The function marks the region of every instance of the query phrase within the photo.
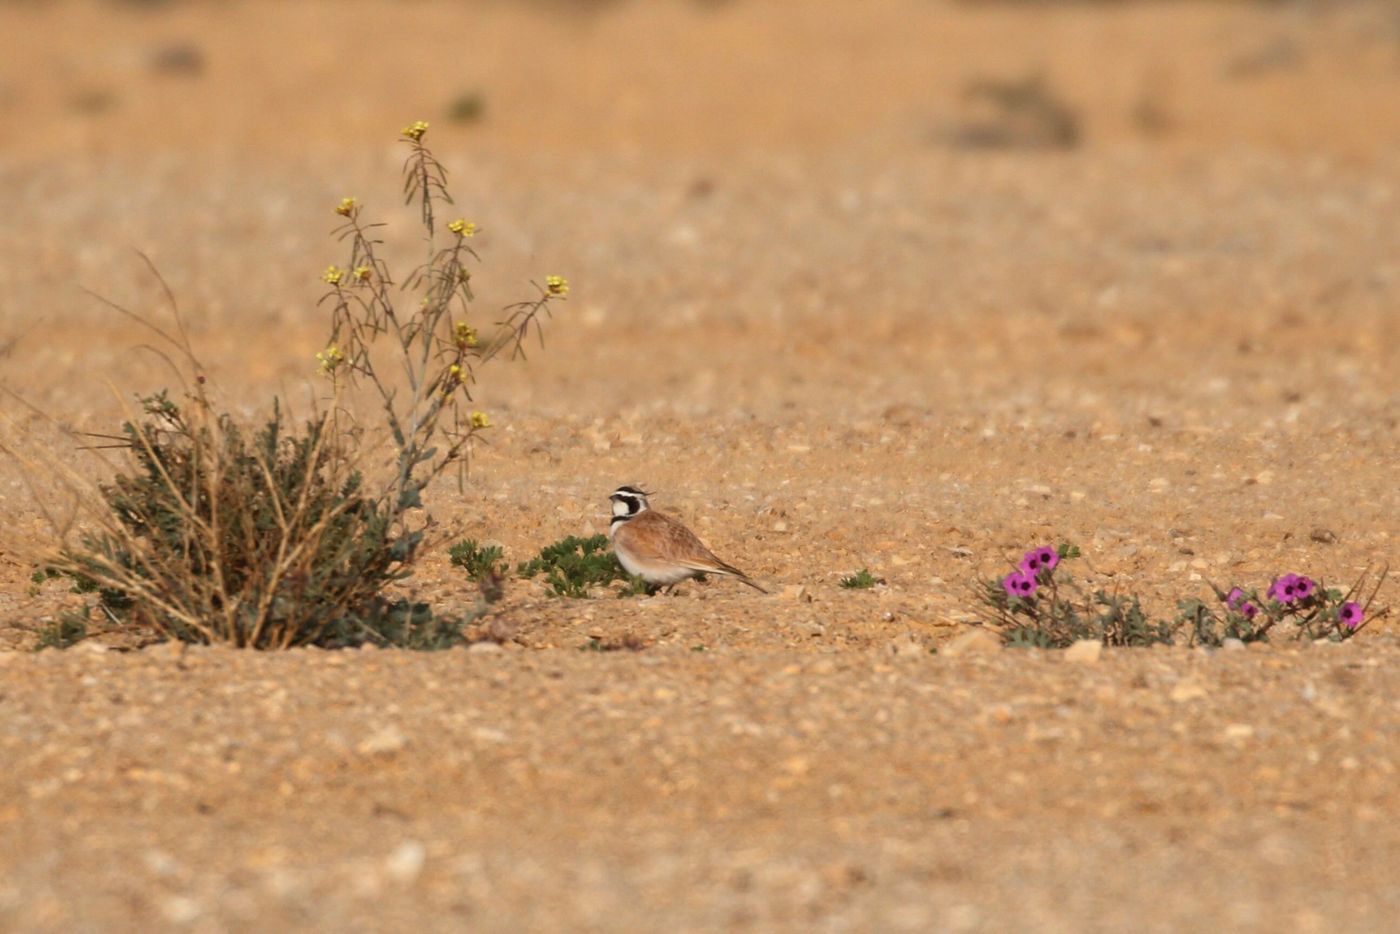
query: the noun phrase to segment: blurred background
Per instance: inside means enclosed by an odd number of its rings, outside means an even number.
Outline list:
[[[992,0],[471,0],[5,0],[0,3],[0,165],[9,207],[0,225],[7,257],[0,294],[29,305],[31,286],[57,302],[46,266],[94,287],[121,275],[111,247],[148,250],[177,279],[194,275],[192,248],[222,253],[237,234],[275,243],[279,259],[302,250],[314,202],[350,186],[367,196],[384,168],[397,164],[396,129],[415,118],[432,123],[432,143],[482,211],[481,226],[509,242],[511,255],[553,244],[554,230],[578,245],[570,222],[585,205],[596,212],[592,227],[634,210],[602,255],[560,257],[601,285],[604,257],[622,265],[660,238],[678,248],[703,249],[707,231],[692,219],[643,232],[650,211],[665,214],[725,193],[725,176],[764,174],[753,193],[772,225],[757,240],[774,251],[802,245],[781,236],[786,184],[830,200],[861,228],[910,228],[928,216],[917,196],[924,175],[941,174],[946,199],[985,183],[1046,189],[1020,170],[1133,176],[1132,190],[1141,197],[1169,172],[1199,171],[1191,187],[1211,199],[1211,168],[1256,179],[1272,165],[1312,163],[1312,173],[1394,165],[1400,143],[1400,4],[1387,0],[1296,0],[1292,2],[996,2]],[[244,261],[236,284],[247,314],[286,302],[284,268]],[[188,299],[222,306],[233,283],[205,290],[183,281]],[[1060,184],[1059,206],[1066,210],[1095,187]],[[218,216],[226,244],[188,229]],[[863,250],[849,225],[842,244],[817,248],[823,253]],[[973,197],[959,208],[980,216],[996,198]],[[884,194],[894,211],[870,214],[870,197]],[[550,218],[516,215],[549,201]],[[599,211],[590,194],[605,191],[611,210]],[[606,303],[656,294],[652,285]]]
[[[480,404],[530,433],[581,420],[602,438],[655,438],[677,426],[794,426],[817,437],[879,423],[936,437],[1025,438],[1000,456],[1017,478],[1047,437],[1127,436],[1146,425],[1254,447],[1198,455],[1270,470],[1279,437],[1318,439],[1341,430],[1393,437],[1400,284],[1400,4],[1378,0],[1269,2],[1015,2],[924,0],[12,0],[0,3],[0,374],[35,404],[84,428],[109,429],[119,399],[172,381],[137,345],[150,337],[87,295],[88,289],[148,315],[163,314],[159,290],[135,252],[145,252],[169,282],[221,387],[247,410],[315,393],[314,356],[326,339],[320,272],[345,258],[331,237],[338,199],[355,195],[379,219],[401,269],[421,256],[412,214],[400,205],[401,126],[424,119],[485,263],[474,280],[485,324],[547,274],[571,280],[567,313],[550,328],[548,350],[483,386]],[[630,477],[638,453],[616,448],[599,470]],[[616,477],[580,479],[580,504]],[[961,477],[968,465],[950,460],[939,476]]]
[[[1266,2],[995,2],[987,0],[313,0],[10,0],[0,3],[0,252],[0,329],[10,382],[82,419],[103,406],[84,385],[97,372],[121,386],[166,378],[130,356],[135,330],[85,294],[84,289],[151,313],[158,293],[134,251],[146,253],[169,281],[210,360],[252,404],[302,386],[325,331],[318,273],[341,256],[328,236],[340,196],[355,195],[416,258],[411,216],[399,207],[400,126],[425,119],[488,265],[476,281],[484,310],[521,297],[528,278],[563,273],[574,283],[569,321],[530,377],[510,375],[496,404],[566,412],[582,397],[663,399],[676,406],[778,415],[810,398],[812,384],[849,392],[855,410],[882,411],[892,397],[937,398],[947,410],[1034,409],[1094,392],[1114,392],[1137,414],[1163,399],[1190,403],[1204,382],[1175,378],[1184,368],[1251,375],[1238,390],[1283,397],[1311,379],[1356,405],[1375,384],[1365,364],[1394,338],[1400,122],[1400,4],[1381,0]],[[1266,366],[1274,349],[1322,346],[1287,330],[1312,323],[1328,327],[1326,351],[1290,354],[1292,377]],[[1056,341],[1001,340],[1029,327]],[[628,348],[606,339],[618,327],[630,328]],[[774,358],[802,363],[775,376]]]
[[[7,44],[0,68],[0,126],[7,158],[140,151],[302,153],[351,151],[378,142],[410,112],[435,123],[453,145],[515,152],[737,154],[754,149],[813,150],[864,140],[971,148],[1064,150],[1129,143],[1203,147],[1259,146],[1364,158],[1396,145],[1400,114],[1393,97],[1400,74],[1400,5],[1382,0],[1294,0],[1290,2],[997,2],[993,0],[810,0],[368,0],[265,2],[254,0],[10,0],[0,4]]]

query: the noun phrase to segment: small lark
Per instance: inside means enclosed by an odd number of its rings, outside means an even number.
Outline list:
[[[613,549],[623,567],[649,584],[663,587],[668,590],[680,581],[703,574],[714,574],[731,576],[763,593],[768,592],[738,569],[720,560],[688,529],[674,518],[649,508],[646,492],[631,486],[621,486],[610,495],[613,513],[608,535]]]

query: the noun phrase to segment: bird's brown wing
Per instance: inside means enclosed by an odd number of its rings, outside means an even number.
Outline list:
[[[723,564],[692,532],[676,519],[654,510],[647,510],[624,524],[632,534],[631,544],[634,548],[641,547],[649,556],[700,570],[720,570]]]
[[[644,533],[647,540],[656,550],[657,557],[688,567],[696,571],[731,575],[762,592],[767,592],[747,577],[745,573],[720,559],[707,548],[694,533],[677,520],[665,514],[650,509],[635,518],[629,524],[635,524],[644,520],[649,520],[638,532]]]

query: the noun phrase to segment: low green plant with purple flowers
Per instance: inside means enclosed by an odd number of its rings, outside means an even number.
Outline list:
[[[1044,546],[1026,551],[1015,568],[999,578],[984,579],[977,586],[984,622],[1010,646],[1060,648],[1088,638],[1112,647],[1177,643],[1217,647],[1232,639],[1247,643],[1269,640],[1271,634],[1284,633],[1295,639],[1344,641],[1353,637],[1370,622],[1388,611],[1372,607],[1388,573],[1388,568],[1363,573],[1347,590],[1327,586],[1305,575],[1290,573],[1276,577],[1263,593],[1235,585],[1225,591],[1211,584],[1216,600],[1188,599],[1178,602],[1178,614],[1171,620],[1153,620],[1143,611],[1139,597],[1099,589],[1090,591],[1077,584],[1064,567],[1067,560],[1082,557],[1078,547],[1067,543],[1055,548]]]
[[[1373,573],[1369,568],[1346,590],[1326,586],[1305,575],[1289,573],[1275,578],[1261,597],[1256,590],[1233,586],[1227,591],[1211,585],[1216,597],[1214,604],[1195,599],[1180,601],[1176,625],[1187,631],[1189,644],[1216,646],[1231,638],[1246,642],[1265,641],[1273,633],[1283,633],[1296,639],[1343,641],[1353,637],[1371,621],[1385,614],[1386,609],[1372,610],[1377,594],[1388,574],[1388,568],[1381,568],[1368,588]]]
[[[1079,547],[1065,542],[1056,548],[1044,546],[1027,550],[1014,570],[1000,578],[982,581],[979,594],[986,622],[1008,645],[1023,647],[1062,648],[1082,640],[1097,640],[1112,646],[1146,645],[1172,642],[1172,629],[1165,623],[1151,620],[1143,610],[1138,597],[1101,590],[1087,591],[1064,569],[1064,562],[1081,557]]]

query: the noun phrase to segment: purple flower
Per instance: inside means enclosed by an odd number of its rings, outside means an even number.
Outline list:
[[[1018,571],[1008,574],[1002,581],[1002,587],[1010,597],[1026,599],[1034,595],[1037,589],[1037,583],[1032,575]]]
[[[1357,602],[1346,602],[1338,609],[1338,618],[1341,624],[1352,630],[1356,629],[1364,618],[1364,610]]]
[[[1296,591],[1298,579],[1297,575],[1288,574],[1274,580],[1266,595],[1279,602],[1286,604],[1292,603],[1296,598]]]
[[[1234,610],[1240,609],[1245,600],[1245,595],[1241,588],[1237,587],[1233,587],[1226,596],[1225,600],[1229,609]]]
[[[1258,608],[1251,603],[1245,602],[1238,607],[1238,611],[1248,620],[1252,620],[1258,613]]]
[[[1019,566],[1021,573],[1034,579],[1042,572],[1053,570],[1058,564],[1059,560],[1058,552],[1053,548],[1046,546],[1033,549],[1025,553]]]
[[[1313,593],[1316,587],[1316,583],[1306,576],[1298,576],[1294,583],[1294,598],[1299,601],[1307,600]]]

